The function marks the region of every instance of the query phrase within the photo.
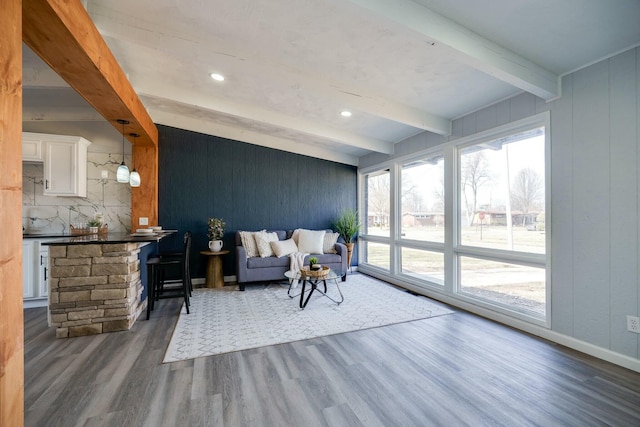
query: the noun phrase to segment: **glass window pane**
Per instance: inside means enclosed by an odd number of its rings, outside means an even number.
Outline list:
[[[390,237],[390,174],[388,169],[375,174],[370,174],[366,176],[365,193],[365,200],[367,212],[367,218],[365,226],[366,230],[366,234]]]
[[[460,233],[460,241],[461,245],[535,253],[545,253],[545,144],[544,127],[464,148],[460,152],[460,179],[459,183],[460,205],[459,215]]]
[[[401,191],[401,228],[402,238],[444,243],[444,226],[445,222],[444,211],[444,175],[443,158],[442,154],[425,159],[406,163],[402,166]]]
[[[433,282],[443,286],[444,284],[444,254],[441,253],[409,248],[402,248],[401,253],[401,270],[403,274]]]
[[[524,311],[544,319],[546,302],[545,269],[512,264],[505,262],[499,262],[460,256],[460,273],[461,291],[481,299],[492,301],[519,311]]]
[[[365,252],[364,256],[365,262],[373,266],[379,267],[388,270],[390,269],[390,249],[389,245],[385,244],[370,242],[365,242]]]

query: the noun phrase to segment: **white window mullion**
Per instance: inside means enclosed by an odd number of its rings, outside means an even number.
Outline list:
[[[400,207],[401,201],[401,188],[400,169],[397,163],[394,163],[390,169],[390,201],[391,199],[390,208],[390,237],[389,241],[390,249],[390,270],[393,275],[398,274],[400,270],[400,248],[397,242],[400,237],[400,219],[397,214],[402,211]]]
[[[457,185],[457,164],[455,148],[449,145],[444,151],[444,177],[445,199],[445,233],[444,254],[445,282],[445,290],[450,293],[453,293],[457,283],[457,271],[456,262],[454,254],[454,248],[457,237],[457,202],[458,198]]]

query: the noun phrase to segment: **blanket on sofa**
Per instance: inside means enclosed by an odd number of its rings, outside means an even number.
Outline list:
[[[309,253],[296,252],[289,255],[290,259],[290,271],[295,273],[300,272],[304,264],[305,257],[309,255]],[[291,279],[291,287],[294,289],[298,287],[299,281],[298,279]]]

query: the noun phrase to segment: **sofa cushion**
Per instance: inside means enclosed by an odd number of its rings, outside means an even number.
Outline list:
[[[318,263],[322,265],[341,263],[341,256],[337,254],[320,254],[316,255],[312,255],[318,258]]]
[[[248,258],[255,257],[259,256],[259,254],[254,235],[261,232],[265,232],[267,230],[264,230],[257,232],[239,231],[242,242],[242,246],[245,248]]]
[[[257,233],[255,232],[254,237],[259,254],[261,258],[273,256],[274,254],[270,244],[271,242],[278,241],[278,235],[274,232],[270,233],[265,231]]]
[[[324,252],[323,249],[324,242],[325,230],[300,230],[298,238],[298,249],[300,252],[314,254],[321,254]]]
[[[337,253],[336,248],[335,250],[335,245],[339,236],[339,233],[336,233],[326,232],[324,237],[323,248],[323,253],[330,253],[334,254]]]
[[[281,257],[286,256],[292,253],[298,252],[297,244],[292,239],[286,239],[288,240],[277,241],[273,241],[270,243],[273,251],[276,257]]]
[[[270,257],[263,258],[259,257],[255,257],[247,259],[247,268],[251,269],[252,268],[282,267],[286,267],[287,270],[290,265],[290,261],[289,257],[283,257],[279,258],[274,256]]]

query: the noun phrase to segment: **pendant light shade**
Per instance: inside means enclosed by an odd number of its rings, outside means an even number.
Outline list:
[[[135,147],[135,141],[136,139],[139,135],[135,133],[130,133],[130,137],[131,135],[134,139],[134,142],[132,148],[132,158],[133,168],[130,174],[129,175],[129,182],[131,187],[139,187],[141,183],[141,179],[140,176],[135,167],[135,159],[134,155]]]
[[[124,151],[124,145],[125,141],[124,130],[126,124],[129,124],[129,121],[121,119],[119,119],[116,121],[122,125],[122,145],[123,159],[121,164],[118,168],[116,174],[117,182],[124,183],[129,183],[129,170],[124,161],[125,152]]]

